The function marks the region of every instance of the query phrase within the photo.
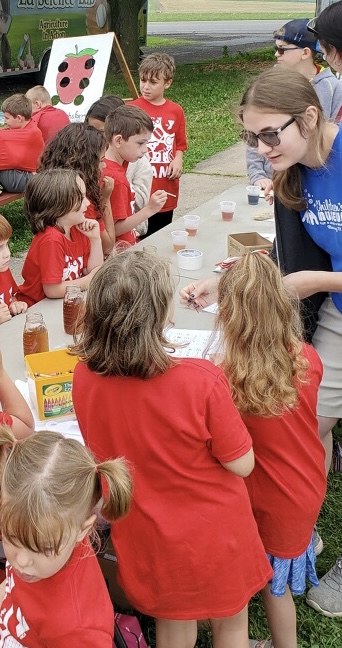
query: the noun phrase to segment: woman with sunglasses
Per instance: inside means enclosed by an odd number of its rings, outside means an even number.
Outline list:
[[[286,276],[284,280],[287,286],[304,301],[303,310],[307,338],[311,339],[323,362],[324,372],[318,399],[319,432],[326,451],[326,468],[330,467],[332,452],[332,436],[331,431],[338,419],[342,418],[342,126],[327,121],[324,117],[317,95],[309,81],[296,71],[277,66],[260,75],[246,90],[240,105],[240,115],[245,129],[243,136],[245,142],[267,158],[272,165],[275,201],[276,249],[279,265]],[[308,603],[328,616],[342,616],[342,560],[338,559],[337,563],[322,580],[317,591],[311,589],[308,595]],[[186,286],[181,292],[182,302],[201,305],[215,300],[217,284],[211,279]],[[318,597],[320,590],[324,595]]]
[[[311,82],[317,94],[326,118],[336,121],[342,121],[339,112],[342,107],[342,84],[331,71],[329,67],[324,67],[316,60],[321,53],[317,36],[307,30],[308,18],[290,20],[274,33],[276,64],[296,70]],[[272,176],[272,167],[270,162],[255,149],[247,147],[246,157],[247,161],[247,170],[251,183],[260,185],[262,189],[269,188],[269,180]]]

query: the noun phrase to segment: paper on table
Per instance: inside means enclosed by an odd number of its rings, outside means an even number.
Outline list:
[[[218,310],[218,303],[216,302],[202,309],[202,311],[204,311],[210,313],[217,314]]]
[[[185,344],[187,345],[176,349],[174,353],[175,357],[182,357],[180,358],[190,357],[203,358],[203,353],[212,337],[212,343],[209,348],[210,354],[215,352],[218,340],[218,334],[213,334],[213,332],[209,330],[197,330],[179,329],[175,328],[167,330],[166,335],[167,339],[172,343]],[[206,356],[208,358],[209,351]]]
[[[37,431],[45,430],[58,432],[68,438],[72,438],[79,441],[84,444],[77,420],[75,418],[71,420],[55,419],[51,419],[44,421],[40,421],[37,416],[37,413],[32,406],[29,395],[28,383],[20,380],[16,380],[15,384],[29,406],[33,416],[34,417],[35,429]]]

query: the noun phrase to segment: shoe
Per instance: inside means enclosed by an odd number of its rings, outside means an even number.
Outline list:
[[[323,541],[319,534],[317,530],[317,528],[315,525],[313,533],[314,549],[315,555],[318,556],[322,553],[324,546]]]
[[[306,600],[307,604],[327,617],[342,617],[342,556],[340,556],[330,570],[320,579],[318,587],[313,587],[308,591]]]
[[[272,645],[270,641],[266,640],[258,640],[260,641],[250,639],[249,642],[249,648],[272,648]]]

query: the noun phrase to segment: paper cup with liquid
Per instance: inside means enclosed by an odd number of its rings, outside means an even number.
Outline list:
[[[260,193],[261,189],[260,186],[256,185],[246,186],[247,195],[248,199],[248,204],[253,205],[257,205],[259,201]]]
[[[50,351],[49,350],[48,331],[42,315],[41,313],[27,313],[23,334],[23,348],[24,358],[26,355]]]
[[[185,229],[188,232],[189,236],[195,236],[197,233],[198,228],[200,219],[200,216],[196,215],[185,215],[183,218]]]
[[[220,204],[222,220],[227,221],[231,221],[233,218],[235,210],[236,204],[236,202],[232,201],[221,201]]]
[[[187,244],[187,240],[189,235],[187,231],[183,230],[176,230],[171,232],[173,247],[174,252],[177,252],[182,249],[185,249]]]

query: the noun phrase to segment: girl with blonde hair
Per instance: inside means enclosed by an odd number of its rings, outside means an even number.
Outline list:
[[[319,438],[316,412],[317,394],[322,375],[322,366],[315,349],[303,342],[298,300],[290,298],[279,270],[268,256],[257,253],[250,253],[240,258],[219,280],[217,327],[220,333],[223,359],[221,364],[229,381],[233,399],[252,437],[255,456],[255,469],[245,480],[261,538],[274,572],[273,578],[262,591],[263,599],[272,637],[272,648],[297,648],[296,613],[291,594],[303,594],[308,578],[314,586],[318,584],[315,568],[313,530],[325,495],[326,485],[323,447]],[[249,646],[269,646],[269,642],[251,642]]]
[[[108,260],[91,282],[86,303],[83,332],[73,351],[81,360],[76,367],[73,386],[73,400],[83,439],[101,460],[108,456],[124,455],[135,466],[135,487],[131,512],[117,525],[112,525],[111,535],[118,559],[118,579],[132,605],[142,612],[156,618],[156,648],[192,648],[196,643],[198,619],[211,619],[214,648],[248,648],[247,604],[252,595],[265,585],[272,572],[258,535],[243,477],[251,472],[254,462],[249,435],[231,399],[227,381],[221,369],[202,359],[177,359],[165,351],[170,345],[163,333],[172,316],[174,283],[169,262],[143,251],[127,250]]]
[[[131,477],[124,460],[120,458],[97,463],[91,453],[77,441],[65,438],[58,433],[45,431],[35,433],[24,440],[16,441],[10,429],[0,425],[0,444],[2,455],[0,524],[4,551],[7,559],[5,587],[0,612],[0,636],[16,645],[31,648],[58,648],[73,647],[112,648],[114,621],[112,605],[95,555],[89,541],[96,519],[95,507],[99,506],[101,515],[110,522],[116,520],[128,513],[132,489]]]

